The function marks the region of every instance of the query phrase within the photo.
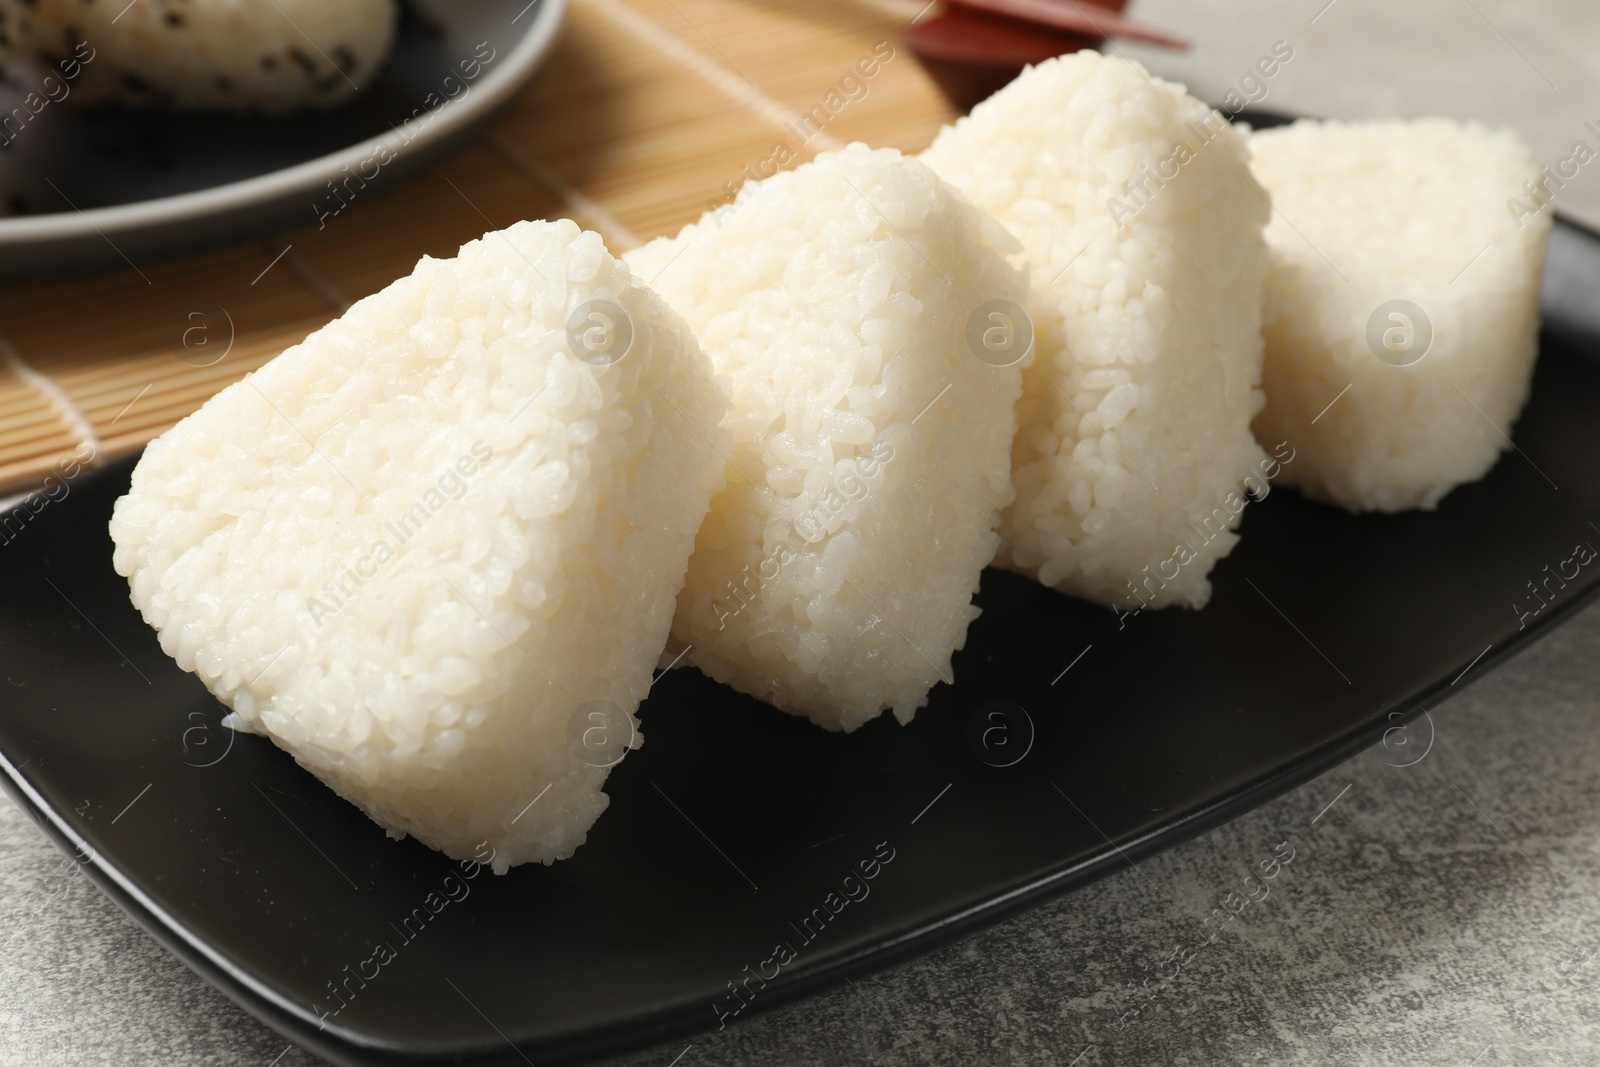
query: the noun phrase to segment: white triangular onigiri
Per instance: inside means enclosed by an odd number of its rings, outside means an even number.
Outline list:
[[[599,237],[567,221],[521,223],[464,245],[454,260],[421,259],[416,269],[215,397],[148,447],[111,519],[116,565],[165,650],[248,723],[384,826],[465,860],[494,852],[493,867],[569,857],[608,802],[600,788],[611,764],[638,741],[633,714],[650,684],[696,532],[721,477],[719,422],[726,406],[707,361],[681,320],[607,252]]]
[[[1085,51],[1041,62],[940,134],[921,158],[1019,236],[1030,273],[1039,356],[1025,374],[1012,462],[1017,497],[1006,513],[998,562],[1066,593],[1130,611],[1174,604],[1202,608],[1210,596],[1209,572],[1238,542],[1237,528],[1249,494],[1264,495],[1278,468],[1252,437],[1250,422],[1262,406],[1261,291],[1266,268],[1267,197],[1251,183],[1245,140],[1221,114],[1132,61]]]
[[[1512,427],[1528,398],[1538,349],[1540,280],[1552,219],[1545,196],[1533,195],[1545,179],[1533,151],[1513,132],[1445,119],[1349,122],[1303,120],[1250,137],[1254,171],[1280,209],[1266,233],[1271,255],[1264,305],[1266,407],[1253,423],[1262,441],[1293,440],[1299,454],[1282,479],[1311,497],[1359,512],[1434,508],[1455,486],[1482,478],[1511,445]]]
[[[737,203],[625,257],[693,327],[732,395],[727,481],[699,534],[672,633],[690,662],[714,678],[830,729],[852,730],[889,708],[907,723],[939,680],[951,681],[951,655],[964,644],[981,571],[996,551],[999,511],[1011,498],[1009,451],[1030,332],[1021,318],[1026,281],[1006,260],[1016,240],[914,158],[857,144],[745,188]]]

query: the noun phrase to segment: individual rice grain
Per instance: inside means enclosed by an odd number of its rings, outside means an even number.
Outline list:
[[[1251,436],[1250,421],[1261,407],[1260,291],[1267,257],[1262,235],[1269,204],[1250,182],[1244,142],[1220,114],[1130,61],[1082,51],[1034,66],[939,136],[922,158],[1020,237],[1031,278],[1038,358],[1026,372],[1012,459],[1017,498],[1006,513],[998,563],[1037,577],[1043,584],[1111,606],[1204,606],[1210,594],[1209,571],[1232,547],[1248,490],[1266,491],[1266,475],[1276,469]]]
[[[1266,406],[1254,423],[1261,440],[1292,439],[1299,455],[1283,476],[1310,496],[1359,512],[1433,507],[1455,486],[1481,478],[1510,445],[1511,429],[1527,398],[1537,349],[1540,276],[1552,215],[1532,193],[1543,179],[1531,150],[1512,132],[1442,119],[1347,123],[1306,121],[1255,133],[1250,140],[1256,173],[1280,209],[1267,232],[1272,258],[1266,286]]]
[[[681,321],[607,253],[599,237],[565,221],[520,224],[463,245],[457,259],[432,259],[215,397],[148,447],[111,519],[116,565],[165,651],[241,717],[382,825],[465,860],[494,849],[494,867],[569,857],[608,802],[601,789],[609,765],[637,741],[632,714],[649,687],[694,536],[720,478],[718,423],[725,408],[707,362]]]
[[[1026,343],[981,360],[968,342],[968,324],[986,301],[1021,302],[1025,281],[1004,262],[1016,242],[913,158],[854,145],[744,189],[736,205],[625,256],[692,325],[732,396],[726,482],[698,536],[673,630],[689,662],[723,682],[831,729],[852,730],[887,708],[907,723],[937,681],[951,679],[951,656],[964,642],[980,572],[995,551],[998,511],[1011,497],[1007,456]]]

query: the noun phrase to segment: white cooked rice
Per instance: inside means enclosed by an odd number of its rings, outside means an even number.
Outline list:
[[[1004,263],[1016,241],[913,158],[853,145],[744,189],[737,205],[625,256],[693,326],[733,398],[727,480],[699,534],[674,625],[674,639],[690,646],[686,660],[721,681],[831,729],[852,730],[888,708],[907,723],[937,680],[951,678],[950,659],[977,613],[970,599],[997,543],[998,510],[1010,499],[1008,460],[1020,369],[981,361],[967,345],[968,318],[986,300],[1022,301],[1025,281]]]
[[[1212,565],[1232,549],[1246,493],[1277,471],[1250,434],[1250,421],[1261,406],[1260,292],[1267,259],[1262,233],[1270,208],[1250,182],[1243,138],[1216,112],[1131,61],[1083,51],[1034,66],[939,136],[922,158],[1019,236],[1030,272],[1039,357],[1026,373],[1012,460],[1017,499],[1006,512],[999,562],[1058,589],[1111,606],[1205,605]]]
[[[185,3],[72,0],[0,0],[8,27],[23,27],[14,49],[59,70],[62,60],[80,60],[67,95],[84,106],[107,103],[275,112],[342,104],[374,81],[394,42],[397,19],[396,0],[189,0]]]
[[[111,520],[116,566],[165,651],[245,720],[382,825],[465,860],[495,849],[494,867],[569,857],[606,806],[600,758],[570,747],[594,700],[614,703],[619,735],[648,689],[695,534],[720,479],[718,423],[726,407],[707,362],[681,321],[607,253],[599,236],[564,222],[521,223],[464,245],[457,259],[422,258],[415,270],[211,400],[149,446]],[[632,350],[609,367],[578,360],[568,347],[567,317],[589,299],[608,299],[625,308],[636,330]]]
[[[1513,132],[1441,119],[1350,123],[1304,121],[1251,136],[1255,171],[1281,212],[1266,232],[1273,257],[1266,288],[1266,407],[1254,423],[1261,440],[1292,439],[1299,454],[1284,476],[1310,496],[1358,511],[1433,508],[1454,486],[1480,478],[1494,465],[1527,398],[1537,347],[1540,275],[1552,216],[1527,194],[1526,183],[1541,180],[1536,157]],[[1382,308],[1400,299],[1422,310],[1422,319],[1408,308]],[[1377,349],[1369,341],[1369,322],[1376,321]],[[1397,351],[1381,360],[1376,352],[1388,344]]]

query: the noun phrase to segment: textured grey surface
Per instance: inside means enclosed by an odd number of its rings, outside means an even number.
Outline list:
[[[1409,732],[1226,827],[939,952],[731,1028],[615,1061],[616,1067],[729,1064],[1080,1064],[1413,1065],[1592,1064],[1600,1060],[1600,660],[1600,604],[1500,670],[1481,678]],[[1514,125],[1552,162],[1600,115],[1600,72],[1586,55],[1600,36],[1600,7],[1589,0],[1334,0],[1138,0],[1133,12],[1191,35],[1198,47],[1184,58],[1137,50],[1153,67],[1215,100],[1277,39],[1297,49],[1260,106],[1341,116],[1443,113]],[[266,1029],[193,975],[130,922],[9,801],[0,801],[0,1064],[302,1065],[320,1062]],[[1294,860],[1206,946],[1205,918],[1280,841],[1293,846]],[[1600,180],[1586,170],[1557,199],[1560,209],[1600,224]]]

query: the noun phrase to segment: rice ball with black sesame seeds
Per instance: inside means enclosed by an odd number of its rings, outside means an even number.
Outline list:
[[[726,484],[699,533],[674,625],[674,640],[689,647],[685,659],[712,677],[827,728],[851,731],[888,708],[907,723],[938,680],[951,681],[951,661],[977,611],[970,600],[997,544],[998,511],[1010,499],[1009,452],[1022,363],[1030,351],[1026,324],[1017,322],[1026,280],[1005,262],[1016,241],[915,159],[857,144],[747,187],[735,205],[624,256],[695,329],[732,398]],[[973,322],[990,333],[990,348],[968,342]]]
[[[608,801],[601,789],[610,765],[639,740],[633,720],[668,632],[695,533],[721,480],[723,395],[685,323],[606,252],[599,236],[564,222],[524,222],[465,244],[455,259],[422,258],[414,270],[218,395],[148,446],[111,518],[115,566],[165,651],[243,719],[396,836],[411,835],[459,860],[494,851],[493,868],[570,857]]]
[[[1442,118],[1412,121],[1300,122],[1251,136],[1255,172],[1280,209],[1266,233],[1271,252],[1264,313],[1266,406],[1254,423],[1261,441],[1292,440],[1299,454],[1283,478],[1310,496],[1357,512],[1432,508],[1456,486],[1482,478],[1510,446],[1511,428],[1527,400],[1537,353],[1541,272],[1553,218],[1536,184],[1544,180],[1532,151],[1512,132]]]
[[[1085,51],[1040,63],[939,135],[921,158],[1019,236],[1030,275],[1039,357],[1026,372],[1012,459],[1017,498],[1006,513],[998,562],[1060,590],[1113,607],[1203,606],[1210,597],[1209,571],[1234,545],[1247,491],[1264,491],[1270,462],[1251,435],[1250,422],[1262,405],[1260,311],[1268,201],[1251,183],[1244,140],[1220,114],[1132,61]]]
[[[30,0],[31,27],[18,51],[54,68],[74,60],[70,94],[79,103],[276,113],[342,104],[372,85],[394,42],[398,15],[395,0],[138,0]]]

